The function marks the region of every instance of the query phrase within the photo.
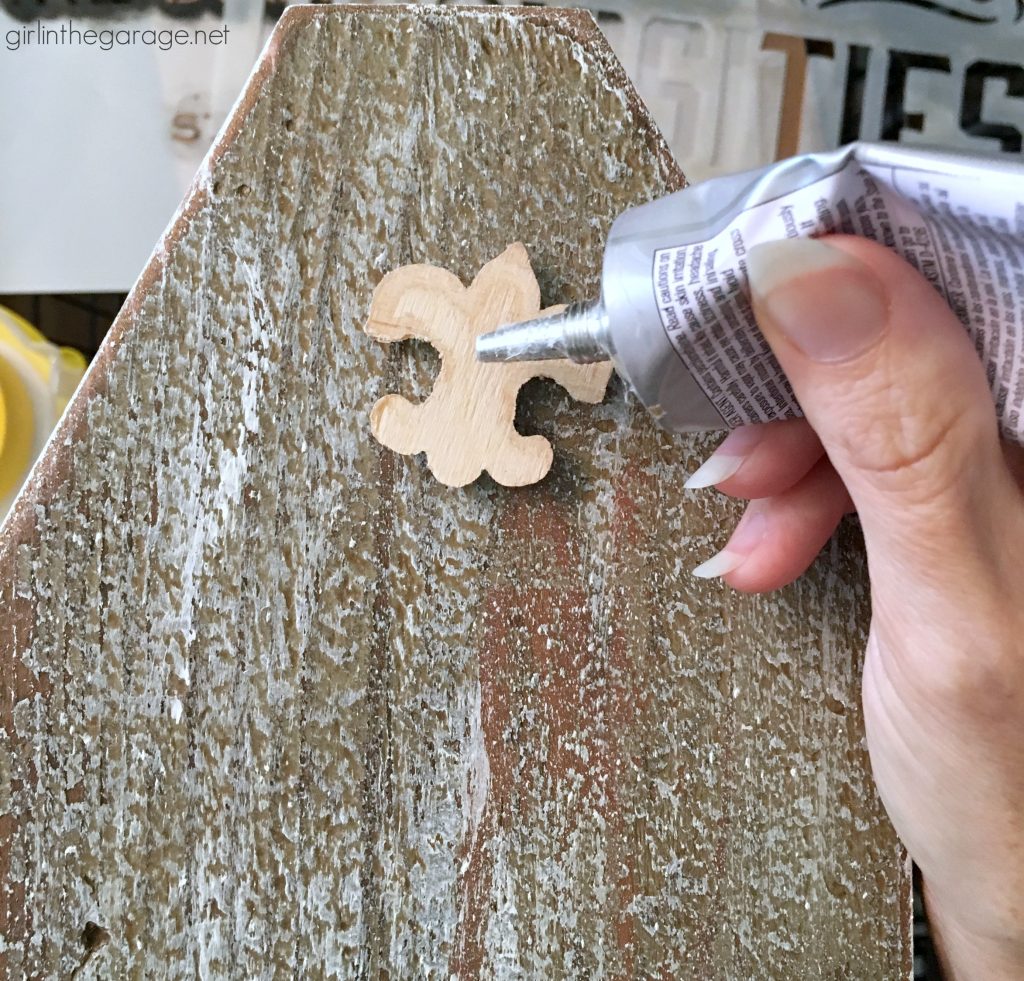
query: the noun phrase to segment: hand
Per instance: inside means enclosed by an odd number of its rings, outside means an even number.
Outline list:
[[[866,540],[873,618],[864,668],[863,699],[869,752],[880,796],[924,879],[929,914],[951,978],[1024,979],[1024,496],[1021,491],[1024,452],[1000,445],[992,395],[968,334],[930,285],[903,260],[880,245],[855,237],[775,242],[750,251],[750,280],[758,323],[794,387],[807,418],[744,428],[731,434],[687,486],[710,486],[752,501],[724,550],[694,572],[719,577],[738,590],[763,591],[782,586],[806,570],[845,512],[857,510]]]

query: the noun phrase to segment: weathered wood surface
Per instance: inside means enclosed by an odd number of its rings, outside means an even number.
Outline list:
[[[897,978],[909,969],[908,890],[900,848],[874,797],[862,740],[858,677],[868,601],[860,554],[847,533],[800,583],[769,599],[744,598],[687,573],[719,544],[735,511],[714,494],[685,495],[681,482],[712,443],[660,435],[615,381],[603,406],[580,406],[550,382],[532,382],[521,396],[520,429],[558,436],[554,471],[536,486],[509,491],[486,478],[462,491],[440,487],[418,458],[398,457],[367,438],[368,411],[382,393],[430,391],[426,345],[381,346],[359,331],[374,286],[388,270],[413,261],[445,265],[466,281],[511,240],[527,243],[548,304],[578,298],[596,288],[603,235],[617,211],[680,184],[682,178],[590,20],[574,13],[292,8],[236,116],[134,294],[0,543],[0,720],[0,887],[5,977],[96,978]]]

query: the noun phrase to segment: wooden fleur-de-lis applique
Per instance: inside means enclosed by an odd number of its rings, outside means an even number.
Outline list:
[[[427,341],[441,353],[441,367],[432,391],[426,400],[417,405],[394,393],[378,400],[371,413],[371,429],[378,442],[403,455],[426,452],[428,466],[439,481],[448,486],[466,486],[486,470],[498,482],[507,486],[524,486],[542,479],[551,467],[553,454],[550,442],[541,435],[523,436],[514,429],[517,394],[530,378],[545,377],[555,380],[578,400],[597,404],[603,398],[612,368],[609,363],[581,365],[561,360],[514,363],[480,363],[475,357],[475,338],[505,324],[559,312],[560,306],[541,311],[539,287],[524,246],[517,242],[483,268],[468,288],[452,273],[434,266],[419,264],[402,267],[387,274],[376,288],[365,330],[370,337],[390,344],[413,336]]]

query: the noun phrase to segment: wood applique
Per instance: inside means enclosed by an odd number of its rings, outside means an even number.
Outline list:
[[[521,386],[534,377],[552,378],[580,402],[597,403],[602,400],[613,368],[610,363],[580,365],[564,360],[502,364],[483,364],[475,358],[475,339],[504,324],[560,312],[561,306],[541,310],[539,287],[524,246],[517,242],[483,267],[467,289],[456,275],[436,266],[419,264],[402,267],[387,274],[376,289],[365,330],[368,335],[387,344],[416,336],[429,342],[441,354],[441,366],[431,395],[418,405],[395,393],[379,399],[371,413],[371,429],[378,442],[404,455],[425,452],[430,470],[441,483],[457,487],[473,482],[485,469],[497,482],[507,486],[523,486],[537,482],[548,473],[554,456],[550,442],[541,435],[523,436],[514,429],[517,396]]]

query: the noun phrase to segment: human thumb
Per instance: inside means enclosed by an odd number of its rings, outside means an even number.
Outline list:
[[[873,573],[880,560],[899,576],[950,567],[950,556],[985,553],[999,541],[1000,515],[1020,496],[1003,459],[993,401],[983,367],[966,330],[932,286],[902,258],[874,241],[837,235],[824,240],[796,239],[764,244],[749,251],[748,271],[754,309],[761,329],[789,379],[806,416],[851,495],[862,522]]]

